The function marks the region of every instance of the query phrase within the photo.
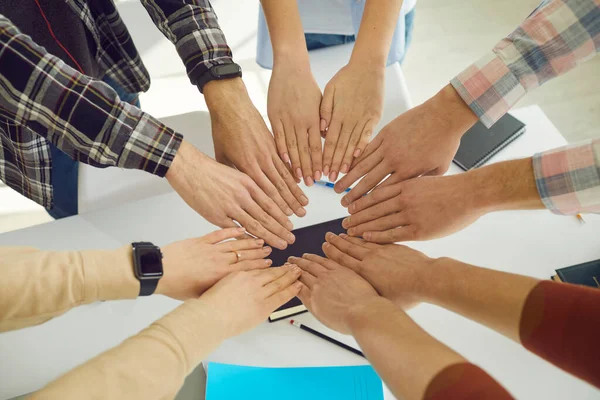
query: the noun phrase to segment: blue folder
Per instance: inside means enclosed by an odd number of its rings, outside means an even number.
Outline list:
[[[272,400],[330,400],[334,399],[355,400],[383,400],[383,389],[381,380],[371,366],[329,367],[271,368],[242,366],[217,363],[209,363],[206,394],[206,400],[249,399]]]

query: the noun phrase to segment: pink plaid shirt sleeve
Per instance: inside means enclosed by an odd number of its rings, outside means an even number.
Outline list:
[[[571,145],[537,154],[533,158],[534,172],[538,191],[546,207],[554,213],[566,215],[573,215],[583,212],[600,213],[600,138],[579,144]]]
[[[527,93],[548,81],[567,72],[596,55],[600,47],[600,0],[545,0],[516,30],[497,44],[492,51],[470,66],[453,79],[451,83],[463,99],[486,126],[490,127]]]

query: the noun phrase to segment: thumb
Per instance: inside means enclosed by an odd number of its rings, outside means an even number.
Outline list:
[[[329,127],[331,121],[333,109],[334,97],[334,88],[328,85],[325,89],[321,102],[320,109],[320,131],[323,132]]]

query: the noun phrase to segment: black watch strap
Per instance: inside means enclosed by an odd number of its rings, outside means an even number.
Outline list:
[[[238,64],[231,62],[226,63],[213,66],[199,77],[196,83],[201,93],[203,93],[203,89],[206,84],[211,81],[216,80],[232,79],[233,78],[242,77],[242,72],[241,68]]]
[[[134,272],[136,277],[140,283],[140,289],[139,296],[151,296],[155,291],[159,281],[163,274],[162,255],[160,248],[149,242],[132,242],[134,263]]]

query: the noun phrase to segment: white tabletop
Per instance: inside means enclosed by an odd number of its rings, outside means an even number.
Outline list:
[[[0,400],[36,390],[59,375],[130,336],[176,306],[178,302],[159,296],[145,299],[100,303],[78,308],[43,325],[0,335]],[[449,256],[474,264],[546,279],[558,268],[594,259],[600,258],[600,216],[586,215],[586,224],[582,225],[573,217],[556,216],[546,211],[504,212],[487,215],[465,230],[447,238],[410,244],[431,256]],[[161,245],[180,239],[202,235],[215,228],[195,213],[173,192],[132,203],[0,236],[0,245],[31,245],[49,249],[113,248],[137,240],[149,240]],[[562,399],[567,398],[600,398],[599,391],[530,354],[518,345],[479,325],[447,311],[428,305],[422,305],[410,312],[417,322],[436,337],[485,369],[518,398]],[[355,365],[365,362],[361,358],[290,326],[286,320],[272,324],[265,323],[248,333],[229,340],[210,356],[209,360],[250,365],[276,366],[331,365]],[[492,161],[521,157],[564,144],[564,140],[538,107],[529,107],[512,113],[528,125],[526,133],[510,145]],[[329,189],[322,187],[306,188],[310,202],[306,218],[293,220],[297,228],[346,215],[346,210],[339,205],[339,196]],[[295,318],[313,327],[322,328],[309,313]],[[331,333],[349,343],[353,343],[353,339]],[[458,168],[453,166],[450,173],[458,173]]]

